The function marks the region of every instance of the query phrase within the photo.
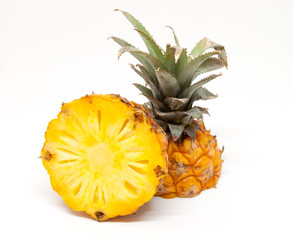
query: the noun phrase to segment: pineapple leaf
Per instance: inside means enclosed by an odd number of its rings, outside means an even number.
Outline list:
[[[187,64],[185,66],[180,72],[178,76],[178,81],[183,90],[184,89],[191,84],[192,81],[196,75],[196,72],[199,66],[205,61],[215,55],[219,54],[218,50],[213,52],[211,52],[201,55],[193,60]]]
[[[168,126],[169,128],[174,141],[177,141],[181,135],[184,129],[184,125],[180,124],[182,125],[169,124],[168,122]]]
[[[207,50],[211,48],[212,48],[220,52],[219,56],[220,60],[224,63],[224,66],[228,67],[227,61],[227,57],[225,48],[221,45],[213,42],[207,38],[202,38],[204,39],[200,40],[192,50],[190,54],[193,58],[197,58],[198,57]]]
[[[210,115],[207,108],[205,108],[197,106],[197,107],[200,111],[202,114],[206,114],[210,116]]]
[[[181,122],[186,125],[192,124],[190,123],[193,121],[193,117],[192,117],[188,115],[187,115],[183,118],[182,118]]]
[[[154,97],[157,99],[159,99],[161,98],[161,94],[157,87],[155,85],[151,77],[148,72],[143,66],[138,64],[137,66],[139,67],[141,71],[137,70],[134,65],[130,64],[131,68],[141,77],[145,80],[146,84],[150,87]]]
[[[170,73],[167,71],[159,69],[157,69],[156,72],[157,77],[160,88],[162,92],[165,96],[176,97],[178,93],[179,93],[181,89],[175,76],[174,76]]]
[[[112,36],[113,37],[109,37],[108,39],[112,39],[113,40],[121,46],[123,47],[128,46],[133,47],[131,44],[124,40],[120,38]]]
[[[189,110],[184,112],[185,113],[190,116],[197,119],[202,119],[203,115],[202,117],[202,113],[198,107],[194,107],[190,109]]]
[[[154,80],[156,85],[158,85],[156,76],[155,69],[160,68],[164,70],[166,70],[165,64],[160,61],[160,60],[153,56],[147,53],[141,51],[133,47],[128,46],[124,46],[126,47],[122,47],[119,51],[118,56],[119,58],[123,53],[128,52],[138,59],[148,71]]]
[[[194,101],[201,100],[207,100],[217,98],[217,95],[215,95],[206,89],[206,88],[201,87],[197,89],[196,89],[192,95],[190,99],[190,101],[191,105]]]
[[[131,53],[137,60],[143,64],[143,65],[147,70],[154,80],[156,77],[154,69],[150,63],[144,58],[138,54],[134,52],[131,52]],[[111,37],[108,39],[112,39],[117,43],[123,48],[129,47],[130,48],[137,49],[135,50],[140,51],[133,46],[124,40],[120,38],[115,37]],[[118,58],[120,57],[122,53],[121,54],[119,50],[118,57]]]
[[[167,122],[171,122],[172,123],[177,124],[181,123],[183,117],[184,118],[186,115],[186,113],[180,111],[166,112],[162,112],[157,109],[156,112],[156,117]]]
[[[138,32],[145,42],[146,45],[150,54],[156,57],[162,61],[164,61],[164,57],[160,48],[150,36],[145,34],[144,32],[138,29],[133,29],[136,30]]]
[[[145,43],[151,55],[152,55],[160,59],[161,60],[163,60],[163,55],[160,49],[160,48],[155,42],[152,36],[151,35],[141,23],[133,16],[130,13],[117,9],[114,11],[120,11],[128,20],[134,27],[136,31],[138,31],[140,35]],[[155,52],[154,50],[155,48]]]
[[[192,85],[183,91],[183,92],[178,96],[182,98],[187,97],[187,98],[191,97],[196,90],[204,85],[217,77],[221,76],[223,74],[214,74],[209,76],[205,78],[204,78],[201,80]]]
[[[149,33],[143,25],[133,16],[129,13],[125,11],[118,9],[113,10],[116,11],[120,11],[129,21],[134,27],[142,31],[147,35],[151,37],[150,33]]]
[[[196,130],[194,124],[195,123],[191,123],[191,124],[185,127],[184,132],[194,140],[195,140],[196,136]]]
[[[187,49],[184,48],[181,53],[176,63],[176,75],[180,72],[187,63],[188,58],[187,55]]]
[[[188,104],[189,100],[188,98],[180,98],[166,97],[163,102],[173,111],[176,111],[181,110]]]
[[[220,59],[216,58],[209,58],[200,65],[197,70],[196,73],[197,76],[201,74],[216,70],[221,68],[224,67],[224,64]]]
[[[174,39],[177,46],[180,47],[180,45],[177,35],[175,33],[174,29],[170,26],[165,26],[171,29],[172,30]]]
[[[175,71],[176,62],[175,64],[175,48],[171,47],[170,44],[167,44],[165,54],[165,64],[169,72],[173,73],[173,74],[177,73]]]
[[[158,110],[159,109],[163,109],[164,107],[165,106],[161,103],[162,102],[156,99],[152,96],[144,93],[141,94],[143,95],[149,100],[151,104],[153,109],[154,109],[154,108]]]
[[[154,97],[152,92],[151,89],[148,88],[140,84],[134,83],[133,84],[134,86],[139,89],[142,93],[142,94],[152,96],[150,97]]]
[[[182,53],[183,49],[183,48],[176,46],[172,47],[175,49],[175,55],[174,53],[175,63],[177,63]]]
[[[166,131],[168,126],[166,122],[162,120],[154,119],[154,120],[159,126],[163,128],[164,131]]]
[[[203,130],[199,122],[197,121],[192,122],[194,123],[195,129],[199,130],[199,131],[203,132]]]

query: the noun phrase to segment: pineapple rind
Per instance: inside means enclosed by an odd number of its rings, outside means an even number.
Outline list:
[[[214,187],[217,183],[221,173],[222,164],[223,160],[221,159],[222,151],[218,147],[216,138],[207,131],[202,122],[201,124],[202,131],[196,129],[196,138],[194,141],[191,137],[187,137],[179,141],[174,142],[172,138],[169,138],[168,154],[169,158],[168,173],[162,181],[162,183],[156,195],[164,198],[185,197],[183,198],[193,197],[201,193],[201,191]]]
[[[59,194],[70,208],[77,211],[84,211],[100,221],[117,216],[127,215],[136,212],[138,208],[153,197],[163,176],[156,176],[154,169],[159,166],[163,172],[167,172],[166,160],[167,156],[167,137],[161,128],[155,124],[144,108],[117,95],[97,95],[93,94],[63,105],[57,119],[53,119],[49,124],[45,136],[45,142],[42,151],[43,164],[48,172],[53,189]]]

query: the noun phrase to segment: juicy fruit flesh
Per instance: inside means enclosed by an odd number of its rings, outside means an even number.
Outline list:
[[[165,154],[167,142],[164,132],[154,131],[154,124],[142,109],[124,99],[111,95],[90,95],[63,105],[58,117],[50,122],[46,133],[44,146],[42,152],[43,164],[48,171],[53,189],[61,195],[68,206],[74,210],[85,211],[93,217],[99,220],[103,220],[120,215],[126,215],[135,212],[139,207],[152,198],[157,189],[160,179],[156,174],[155,169],[159,168],[166,173],[166,158]]]
[[[193,197],[199,194],[203,190],[214,187],[217,183],[221,173],[222,162],[221,155],[223,151],[219,149],[215,137],[210,134],[210,131],[206,131],[202,123],[201,128],[202,126],[203,131],[196,130],[197,135],[195,140],[192,140],[189,136],[182,140],[174,142],[171,138],[169,139],[168,154],[169,156],[168,173],[164,179],[157,194],[158,195],[165,198],[182,197]]]

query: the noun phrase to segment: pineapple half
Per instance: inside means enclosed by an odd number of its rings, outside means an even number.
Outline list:
[[[227,67],[227,59],[226,52],[223,46],[205,38],[198,42],[189,55],[187,49],[181,47],[178,39],[173,29],[171,28],[175,40],[176,46],[167,45],[165,50],[158,46],[150,34],[140,22],[130,14],[124,11],[121,11],[135,28],[142,38],[148,50],[148,53],[139,50],[129,43],[117,37],[110,37],[122,47],[119,52],[118,58],[125,52],[132,54],[140,63],[135,66],[131,65],[132,69],[145,80],[146,86],[134,84],[150,102],[146,105],[155,121],[164,129],[168,136],[169,145],[168,146],[168,173],[156,194],[166,198],[179,197],[192,197],[198,195],[201,191],[215,186],[216,185],[221,173],[222,162],[221,155],[223,151],[219,149],[216,139],[205,127],[203,121],[203,114],[208,114],[208,109],[193,105],[195,101],[212,99],[217,97],[202,86],[219,76],[222,74],[214,74],[205,76],[194,83],[195,79],[199,76],[223,67]]]
[[[152,198],[156,192],[160,182],[166,171],[167,145],[167,137],[163,130],[153,122],[151,117],[143,107],[117,95],[98,95],[92,94],[63,105],[57,119],[53,119],[49,124],[45,136],[45,142],[41,153],[43,164],[48,171],[53,189],[59,194],[70,208],[77,211],[84,211],[100,221],[120,215],[133,214],[141,206]]]

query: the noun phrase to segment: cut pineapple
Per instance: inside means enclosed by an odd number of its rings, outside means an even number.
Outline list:
[[[160,182],[166,171],[167,145],[167,139],[165,133],[153,121],[142,106],[138,105],[116,95],[97,95],[93,94],[63,105],[57,119],[52,120],[49,124],[45,137],[45,142],[42,152],[43,164],[48,171],[53,189],[60,195],[71,209],[78,211],[84,211],[100,221],[120,215],[135,213],[140,206],[151,199],[156,192]]]

